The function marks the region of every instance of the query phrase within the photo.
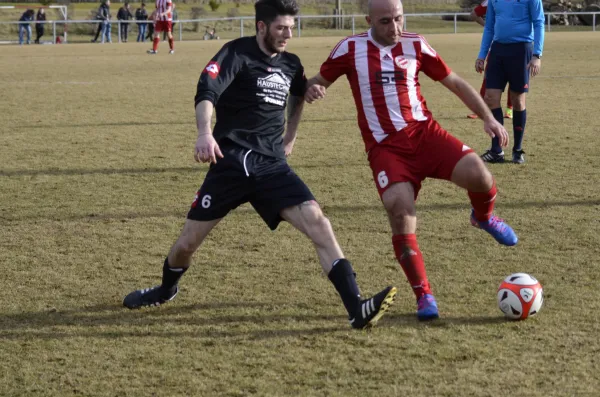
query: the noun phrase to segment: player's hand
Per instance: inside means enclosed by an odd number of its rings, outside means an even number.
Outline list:
[[[499,138],[499,142],[502,147],[506,147],[509,142],[509,136],[506,130],[503,125],[493,118],[488,119],[484,121],[484,131],[492,138],[497,137]]]
[[[292,153],[295,142],[295,138],[292,140],[288,142],[286,142],[285,136],[284,138],[284,152],[286,157],[289,157],[291,154]]]
[[[304,97],[306,102],[310,104],[317,100],[324,98],[326,94],[327,88],[319,84],[312,84],[307,90]]]
[[[477,73],[483,73],[485,69],[485,61],[484,59],[480,59],[478,58],[475,63],[475,69]]]
[[[224,157],[216,141],[211,133],[206,133],[198,136],[195,147],[195,153],[194,157],[196,161],[204,163],[208,162],[217,164],[217,157],[222,158]]]
[[[541,59],[534,57],[532,57],[531,61],[528,63],[527,68],[529,70],[530,74],[531,77],[535,77],[540,72],[541,68]]]

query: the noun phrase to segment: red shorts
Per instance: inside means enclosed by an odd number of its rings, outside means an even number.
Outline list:
[[[172,30],[172,21],[156,21],[155,24],[155,32],[162,32],[166,31],[167,32],[171,32]]]
[[[419,122],[391,135],[371,149],[368,154],[368,158],[373,174],[374,180],[380,196],[394,183],[403,182],[411,182],[414,188],[416,199],[421,186],[421,182],[428,177],[439,179],[450,180],[454,169],[459,160],[466,155],[474,151],[443,129],[435,120],[431,119],[425,122]]]

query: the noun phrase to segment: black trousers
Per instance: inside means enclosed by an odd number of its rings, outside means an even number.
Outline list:
[[[148,23],[147,28],[147,35],[146,39],[151,39],[153,38],[154,30],[154,24],[152,23]]]
[[[122,23],[121,22],[120,27],[121,40],[126,42],[128,38],[129,23]]]
[[[102,32],[103,27],[103,23],[101,21],[98,25],[97,31],[96,31],[94,39],[91,41],[97,41],[98,37],[99,37],[101,32]]]
[[[36,24],[35,26],[36,32],[36,36],[35,43],[39,44],[40,40],[40,39],[44,34],[44,25],[42,24]]]

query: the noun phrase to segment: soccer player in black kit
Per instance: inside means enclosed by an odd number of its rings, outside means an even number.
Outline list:
[[[298,57],[284,50],[291,37],[295,16],[299,10],[296,0],[260,0],[255,4],[257,36],[236,39],[228,43],[215,55],[202,72],[199,80],[195,102],[198,136],[195,148],[195,160],[201,162],[210,162],[210,168],[189,212],[182,232],[164,262],[162,284],[155,287],[134,291],[125,297],[123,305],[131,309],[146,306],[157,306],[173,299],[178,292],[178,281],[190,266],[192,256],[215,226],[232,210],[248,201],[273,231],[283,219],[308,236],[315,246],[322,268],[338,292],[348,313],[351,327],[361,329],[374,325],[391,305],[396,295],[396,287],[388,287],[368,300],[361,298],[351,263],[345,257],[339,246],[329,221],[324,215],[309,189],[287,164],[286,157],[292,151],[302,111],[306,80],[303,67]],[[211,127],[212,108],[216,108],[217,121],[212,131]],[[287,131],[284,112],[287,103]]]

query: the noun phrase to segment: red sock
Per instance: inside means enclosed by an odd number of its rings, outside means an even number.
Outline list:
[[[474,210],[474,216],[478,221],[483,222],[488,221],[492,214],[497,193],[495,182],[492,187],[488,192],[473,192],[469,191],[468,194],[472,206]]]
[[[394,249],[396,257],[402,268],[410,284],[417,299],[426,294],[431,294],[430,286],[428,281],[423,259],[422,254],[418,246],[415,234],[408,234],[404,235],[394,235],[392,239]]]
[[[174,40],[173,38],[169,38],[168,40],[170,49],[173,50],[174,48]]]
[[[160,39],[161,38],[155,37],[153,41],[153,50],[156,51],[157,51]]]

